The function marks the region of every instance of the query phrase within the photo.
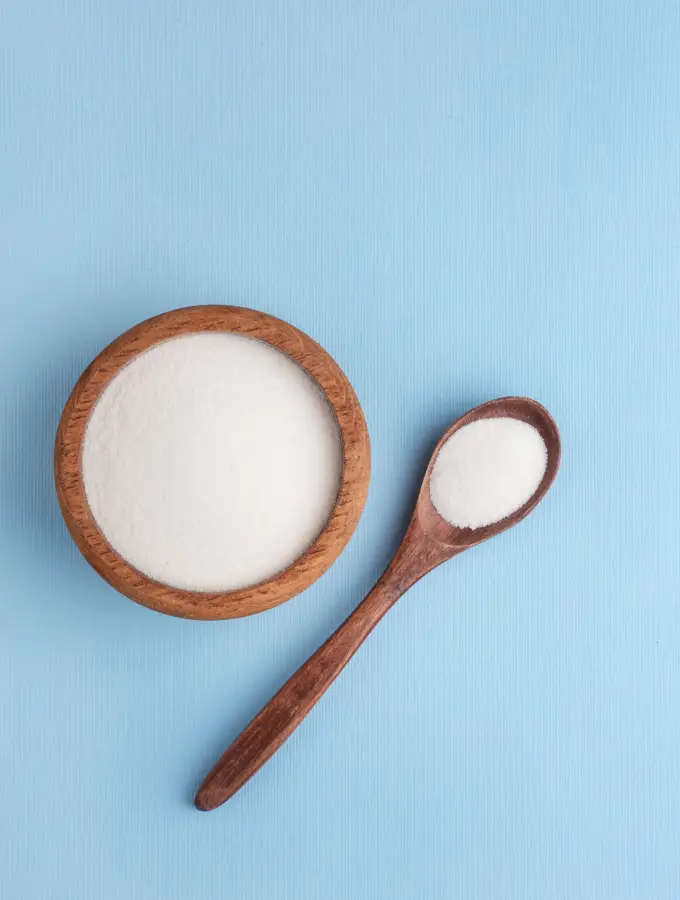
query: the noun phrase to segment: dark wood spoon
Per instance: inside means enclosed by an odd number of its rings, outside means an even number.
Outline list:
[[[194,800],[199,810],[212,810],[226,801],[274,754],[300,723],[346,665],[375,626],[401,595],[426,574],[443,562],[515,525],[529,513],[544,496],[554,480],[560,461],[560,439],[556,424],[546,409],[532,399],[509,397],[492,401],[475,408],[456,421],[443,436],[435,448],[427,469],[412,518],[404,539],[387,569],[367,596],[335,632],[287,682],[265,706],[227,750],[206,777]],[[479,418],[508,417],[526,421],[538,430],[547,448],[547,465],[543,478],[532,497],[514,513],[490,525],[474,529],[456,527],[444,520],[431,504],[429,485],[433,464],[442,445],[460,428]]]

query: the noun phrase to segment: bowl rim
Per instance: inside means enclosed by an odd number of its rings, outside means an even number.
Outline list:
[[[331,566],[349,541],[361,517],[366,500],[370,474],[370,445],[366,422],[357,397],[347,377],[326,350],[298,328],[267,313],[244,307],[220,305],[199,305],[168,311],[137,324],[105,347],[81,374],[64,407],[56,434],[54,454],[55,485],[61,512],[72,538],[87,561],[113,587],[128,598],[159,612],[184,618],[214,620],[246,616],[275,607],[305,590]],[[95,405],[113,378],[129,363],[151,347],[176,337],[203,332],[228,332],[263,341],[293,359],[318,384],[334,412],[339,428],[343,451],[343,470],[337,499],[324,527],[312,545],[285,570],[255,585],[233,591],[202,592],[179,589],[150,578],[135,568],[111,546],[98,526],[87,501],[82,473],[82,450],[86,428]]]

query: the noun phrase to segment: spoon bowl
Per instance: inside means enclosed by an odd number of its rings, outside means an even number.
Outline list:
[[[549,412],[540,404],[532,399],[520,397],[507,397],[490,401],[471,410],[454,422],[441,438],[434,449],[425,474],[414,512],[421,530],[438,542],[459,552],[501,533],[519,522],[531,512],[544,496],[554,481],[559,466],[561,450],[559,432],[556,424]],[[433,505],[430,496],[430,479],[435,462],[441,449],[456,432],[476,421],[491,418],[510,418],[525,422],[535,428],[542,439],[547,451],[547,463],[542,479],[535,491],[527,501],[511,514],[490,524],[476,528],[465,528],[454,525],[445,520]]]
[[[367,596],[336,631],[288,681],[252,721],[218,761],[204,781],[194,800],[199,810],[212,810],[226,801],[266,762],[291,734],[339,674],[382,617],[410,587],[441,563],[517,524],[539,503],[553,483],[560,462],[560,440],[557,426],[547,410],[535,401],[519,397],[506,397],[478,406],[454,422],[436,445],[427,469],[412,518],[403,540],[387,569]],[[437,512],[430,497],[430,481],[435,461],[444,444],[461,428],[483,418],[512,418],[528,423],[538,431],[546,447],[547,455],[546,467],[540,483],[526,502],[506,517],[479,528],[465,528],[452,525]]]

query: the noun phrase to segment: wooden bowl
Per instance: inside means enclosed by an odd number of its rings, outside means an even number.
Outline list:
[[[79,378],[63,410],[56,437],[54,465],[57,496],[65,522],[79,550],[98,573],[121,593],[141,604],[162,613],[193,619],[223,619],[248,615],[274,607],[306,589],[328,569],[342,551],[358,524],[367,497],[370,469],[370,448],[367,428],[358,399],[344,373],[326,351],[304,333],[285,322],[267,314],[246,308],[214,305],[190,307],[167,312],[139,324],[116,339],[98,355]],[[130,565],[109,543],[97,525],[86,498],[81,466],[84,435],[89,418],[102,392],[123,367],[144,351],[171,338],[197,332],[232,332],[270,344],[300,365],[319,385],[336,416],[343,447],[343,471],[338,496],[327,523],[315,541],[288,569],[254,586],[227,592],[198,592],[175,588],[151,579]]]

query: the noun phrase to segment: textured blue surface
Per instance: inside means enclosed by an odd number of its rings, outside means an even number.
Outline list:
[[[1,527],[0,531],[0,896],[5,900],[252,898],[326,900],[547,900],[676,900],[680,894],[680,686],[678,324],[680,285],[680,8],[676,2],[350,2],[3,0],[0,10]],[[118,596],[79,558],[60,519],[51,484],[51,445],[60,410],[80,370],[113,336],[152,313],[196,302],[239,302],[285,317],[320,341],[347,371],[363,403],[372,436],[373,478],[366,512],[353,542],[337,564],[307,593],[271,613],[228,623],[190,623],[156,615]],[[193,811],[192,792],[216,755],[371,586],[399,540],[431,445],[450,420],[475,403],[511,393],[532,395],[550,407],[563,431],[564,462],[552,495],[521,527],[433,572],[396,608],[282,752],[229,805],[208,816]]]

